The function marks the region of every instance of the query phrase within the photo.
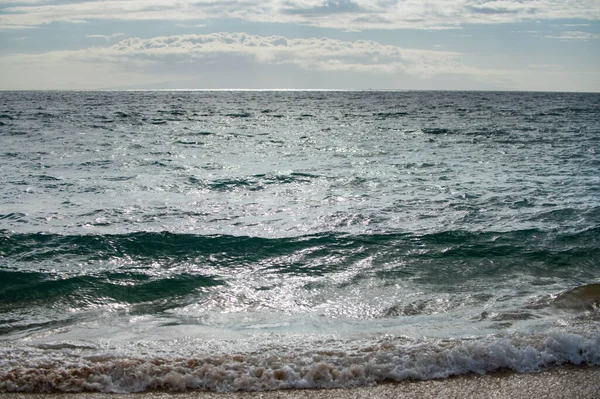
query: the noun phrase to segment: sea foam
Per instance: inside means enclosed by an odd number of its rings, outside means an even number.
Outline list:
[[[371,385],[386,381],[420,380],[441,378],[470,373],[483,374],[501,370],[512,370],[518,372],[533,372],[548,366],[564,364],[589,365],[600,365],[600,337],[559,332],[546,335],[523,335],[487,337],[483,339],[415,342],[409,345],[382,344],[371,347],[354,348],[345,352],[324,350],[303,352],[299,350],[281,354],[265,353],[227,354],[202,358],[184,358],[125,356],[113,353],[89,355],[74,350],[67,344],[61,351],[35,348],[3,350],[0,371],[0,392],[77,392],[88,391],[111,392],[139,392],[153,390],[253,391],[313,388],[339,388]]]

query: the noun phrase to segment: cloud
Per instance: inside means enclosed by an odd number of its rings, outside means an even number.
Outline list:
[[[560,64],[531,64],[527,66],[531,69],[547,70],[551,70],[560,69],[564,68],[564,65]]]
[[[288,14],[308,16],[326,15],[330,14],[361,13],[368,11],[350,0],[327,0],[321,4],[318,3],[309,7],[304,8],[296,6],[292,3],[287,7],[283,7],[283,13]]]
[[[98,34],[94,34],[86,35],[86,37],[91,38],[99,38],[106,39],[104,40],[108,43],[110,40],[110,39],[125,35],[125,33],[113,33],[115,34],[108,35]]]
[[[443,29],[459,27],[465,24],[490,24],[552,19],[573,19],[600,20],[600,7],[597,0],[574,0],[567,2],[560,0],[401,0],[255,0],[235,1],[183,0],[175,2],[167,0],[77,0],[69,2],[25,1],[0,1],[5,4],[0,15],[0,29],[34,27],[54,22],[71,23],[81,23],[94,20],[125,20],[196,21],[212,19],[238,19],[253,22],[290,23],[350,30],[381,29]]]
[[[462,69],[461,54],[452,52],[407,49],[396,46],[384,45],[374,41],[360,40],[353,42],[325,38],[293,39],[277,36],[263,36],[223,32],[201,35],[183,35],[159,37],[148,39],[132,38],[123,40],[109,47],[100,47],[80,52],[73,52],[71,56],[116,62],[121,59],[136,60],[140,62],[164,62],[174,59],[184,59],[197,62],[222,54],[248,58],[259,64],[294,65],[304,69],[319,70],[349,70],[376,73],[392,73],[400,71],[416,75],[427,76],[440,73],[454,73]]]
[[[261,36],[242,33],[214,33],[202,35],[182,35],[148,38],[127,38],[113,44],[72,51],[53,51],[36,54],[16,54],[0,56],[0,89],[83,89],[143,87],[150,88],[331,88],[450,89],[573,90],[591,91],[600,89],[600,75],[596,69],[575,71],[550,64],[532,64],[523,68],[497,69],[492,64],[488,68],[472,66],[480,63],[474,55],[436,50],[417,50],[388,45],[366,40],[346,41],[324,38],[299,39],[280,36]]]
[[[441,75],[472,75],[480,72],[463,65],[461,53],[441,51],[407,49],[366,40],[344,41],[326,38],[294,39],[281,36],[261,36],[242,33],[213,33],[202,35],[197,34],[157,37],[149,39],[133,38],[124,39],[114,44],[70,51],[53,51],[40,54],[19,54],[0,57],[0,67],[5,73],[5,86],[13,81],[34,82],[33,78],[23,75],[41,76],[47,72],[55,78],[68,79],[68,88],[118,87],[120,83],[130,86],[134,81],[143,82],[142,76],[148,76],[150,81],[160,81],[159,76],[163,76],[165,80],[196,79],[200,76],[218,76],[212,81],[220,83],[221,87],[246,87],[246,82],[262,84],[256,80],[256,75],[265,75],[265,84],[272,84],[268,80],[271,72],[292,78],[281,82],[288,86],[295,75],[322,76],[354,74],[354,79],[339,83],[351,87],[370,81],[387,82],[390,88],[400,75],[412,81],[419,80],[425,81]],[[107,76],[106,80],[111,86],[101,84],[100,74]],[[61,65],[70,71],[65,78],[61,72]],[[317,84],[330,87],[331,81],[325,80]],[[295,87],[313,85],[312,81]]]
[[[565,41],[574,41],[579,40],[581,41],[596,40],[600,39],[600,34],[595,34],[587,32],[579,31],[565,31],[558,35],[546,35],[545,38],[559,39]]]
[[[503,0],[486,0],[482,1],[465,1],[465,8],[476,14],[481,14],[491,16],[495,16],[504,19],[516,18],[517,20],[524,19],[530,19],[526,16],[537,16],[535,18],[551,19],[558,18],[551,13],[558,13],[563,12],[570,13],[574,10],[571,7],[576,10],[581,9],[579,13],[588,6],[593,6],[592,2],[580,1],[571,2],[567,7],[563,1],[562,3],[550,0],[531,0],[527,1]]]

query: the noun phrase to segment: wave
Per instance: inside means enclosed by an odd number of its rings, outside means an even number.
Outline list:
[[[533,229],[508,232],[482,232],[450,231],[420,235],[412,233],[360,234],[327,233],[294,237],[274,238],[222,235],[199,235],[162,232],[143,232],[115,235],[68,235],[33,233],[27,234],[0,232],[0,308],[5,311],[36,306],[43,302],[69,307],[86,308],[114,303],[133,305],[150,304],[158,311],[188,304],[187,296],[195,300],[209,289],[236,290],[228,284],[239,284],[238,275],[247,275],[248,295],[257,295],[253,290],[264,290],[264,301],[272,301],[280,284],[276,282],[284,276],[297,282],[294,291],[299,295],[317,289],[343,290],[345,285],[371,281],[383,286],[407,281],[438,293],[453,293],[471,282],[478,285],[484,280],[493,285],[508,278],[527,275],[574,279],[583,283],[594,279],[600,260],[597,255],[600,227],[577,232],[545,232]],[[433,313],[427,302],[417,303],[388,304],[385,315]]]
[[[218,179],[210,181],[191,176],[188,180],[192,185],[208,189],[212,191],[233,191],[241,189],[243,190],[254,191],[262,190],[270,186],[286,184],[300,184],[309,183],[314,180],[322,177],[317,175],[299,172],[295,172],[285,175],[257,174],[243,178]],[[186,142],[189,144],[202,144],[199,142]]]
[[[436,379],[471,373],[483,374],[501,370],[512,370],[518,372],[532,372],[548,366],[564,364],[587,365],[600,365],[600,336],[587,336],[570,333],[555,332],[545,335],[518,335],[466,340],[402,343],[402,337],[395,342],[386,341],[350,350],[314,349],[310,351],[280,349],[276,351],[269,349],[252,353],[232,353],[204,357],[126,356],[89,350],[89,346],[61,343],[25,348],[4,349],[0,361],[0,392],[73,392],[92,391],[122,393],[161,390],[177,391],[202,390],[225,392],[315,388],[345,388],[369,385],[389,381]]]
[[[146,273],[121,272],[106,272],[93,275],[64,277],[48,275],[47,273],[0,270],[0,278],[2,282],[0,289],[0,306],[17,305],[26,300],[38,302],[42,301],[49,304],[58,298],[71,298],[71,306],[78,300],[88,302],[102,304],[111,300],[121,303],[132,304],[186,295],[200,288],[216,286],[223,284],[220,280],[210,276],[188,274],[184,273],[165,278],[154,279]]]
[[[218,256],[222,263],[239,261],[245,264],[257,262],[269,257],[287,255],[313,249],[313,253],[346,254],[359,253],[365,256],[388,253],[397,256],[402,252],[406,258],[428,259],[460,257],[464,259],[473,258],[514,257],[519,256],[533,259],[557,256],[562,254],[593,255],[600,244],[600,227],[593,227],[580,231],[544,231],[536,229],[527,229],[504,232],[445,231],[427,234],[403,233],[377,233],[365,234],[327,233],[277,238],[225,235],[200,235],[165,232],[137,232],[124,234],[68,235],[45,233],[15,233],[0,229],[0,244],[2,248],[2,258],[17,262],[40,262],[63,257],[84,258],[88,260],[104,260],[119,257],[182,260],[192,260],[201,257]],[[10,213],[4,217],[17,217]]]

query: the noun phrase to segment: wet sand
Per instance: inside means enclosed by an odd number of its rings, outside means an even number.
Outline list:
[[[554,368],[540,372],[527,374],[503,373],[481,376],[464,376],[445,379],[413,382],[388,383],[375,386],[350,389],[322,390],[290,390],[263,392],[218,393],[195,391],[180,393],[171,393],[159,392],[132,394],[111,394],[89,393],[67,394],[22,394],[8,393],[0,394],[0,399],[57,399],[61,398],[108,399],[223,399],[227,398],[242,399],[323,399],[335,398],[344,399],[413,398],[465,398],[524,399],[537,398],[560,399],[600,398],[600,367],[583,367],[568,366]]]

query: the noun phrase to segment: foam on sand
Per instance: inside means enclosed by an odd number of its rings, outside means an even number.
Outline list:
[[[124,393],[156,391],[180,391],[195,390],[224,392],[332,388],[349,388],[374,385],[381,382],[392,381],[444,379],[453,376],[469,374],[486,374],[508,369],[522,373],[539,371],[545,367],[564,364],[600,366],[600,336],[589,337],[566,333],[555,333],[546,336],[532,335],[521,335],[510,337],[493,337],[480,340],[433,341],[405,344],[385,343],[379,346],[345,351],[284,352],[279,350],[274,354],[265,353],[227,354],[202,358],[132,357],[112,354],[90,355],[66,347],[57,351],[39,348],[3,350],[0,372],[0,392],[101,392]]]
[[[572,398],[587,399],[598,398],[600,394],[600,367],[557,367],[534,373],[521,374],[511,373],[496,373],[492,375],[475,376],[471,375],[447,379],[397,383],[387,383],[374,386],[349,389],[327,390],[294,390],[259,392],[218,393],[196,391],[185,393],[154,392],[141,394],[129,394],[118,397],[122,399],[208,399],[238,398],[251,399],[327,399],[334,397],[339,399],[408,398],[474,398],[519,399],[542,398],[553,399]],[[65,398],[65,394],[28,394],[6,393],[0,395],[0,399],[56,399]],[[114,394],[87,393],[76,395],[85,399],[114,399]]]

